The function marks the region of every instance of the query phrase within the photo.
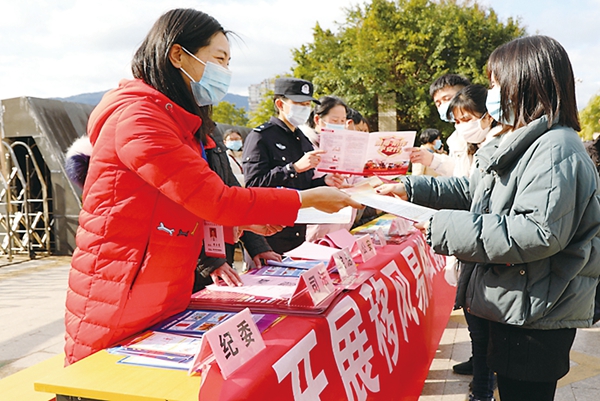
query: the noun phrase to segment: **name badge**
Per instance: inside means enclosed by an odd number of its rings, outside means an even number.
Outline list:
[[[208,221],[204,221],[204,244],[205,254],[210,257],[225,258],[226,256],[225,247],[225,243],[224,230],[223,226]]]

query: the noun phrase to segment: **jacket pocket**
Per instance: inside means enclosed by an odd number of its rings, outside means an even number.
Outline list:
[[[527,277],[526,264],[516,265],[496,264],[492,265],[477,265],[474,271],[467,290],[467,294],[471,294],[471,299],[467,301],[469,312],[492,321],[508,324],[523,325],[528,318],[529,305],[527,294]]]

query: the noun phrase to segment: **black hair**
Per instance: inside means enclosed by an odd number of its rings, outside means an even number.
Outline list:
[[[462,110],[474,115],[478,115],[480,117],[487,113],[486,104],[488,89],[482,85],[476,84],[472,84],[463,88],[458,92],[456,94],[450,102],[448,107],[447,118],[451,119],[453,115],[454,110]]]
[[[580,131],[580,126],[577,109],[575,93],[575,82],[572,67],[567,53],[560,43],[550,37],[539,35],[515,39],[495,49],[490,56],[487,66],[488,78],[493,78],[500,87],[501,95],[501,113],[505,116],[514,115],[513,129],[524,126],[544,115],[548,117],[548,126],[552,125],[555,120],[561,125]]]
[[[307,124],[308,126],[314,129],[315,127],[314,117],[317,115],[320,116],[325,116],[335,107],[340,105],[344,107],[346,111],[346,116],[348,113],[348,107],[344,101],[340,98],[336,96],[324,96],[319,99],[320,104],[316,104],[314,108],[311,112]]]
[[[347,114],[346,116],[347,120],[352,120],[356,126],[357,125],[361,123],[361,122],[367,124],[365,125],[369,125],[365,117],[359,112],[355,109],[348,107],[347,108]]]
[[[347,107],[347,111],[346,118],[348,120],[352,120],[355,124],[359,124],[362,120],[363,118],[361,114],[353,108]]]
[[[227,140],[228,136],[229,136],[235,133],[236,134],[238,134],[243,140],[243,137],[241,133],[237,130],[233,129],[229,128],[231,129],[227,129],[223,134],[223,139],[224,141]]]
[[[428,128],[423,130],[419,136],[419,140],[421,144],[432,143],[438,138],[441,138],[441,134],[439,130],[434,128]]]
[[[173,66],[169,58],[169,51],[174,44],[178,44],[194,54],[201,48],[209,45],[213,37],[218,33],[228,34],[216,19],[200,11],[192,9],[174,9],[165,13],[155,22],[142,43],[135,53],[131,64],[133,76],[143,81],[165,95],[175,103],[191,113],[200,116],[203,122],[196,135],[198,140],[204,141],[207,135],[213,131],[215,125],[211,118],[211,106],[199,107],[181,74],[180,70]]]
[[[429,93],[432,98],[435,94],[435,93],[442,89],[446,87],[461,86],[466,86],[470,85],[470,80],[462,75],[454,74],[446,74],[439,77],[430,85]]]

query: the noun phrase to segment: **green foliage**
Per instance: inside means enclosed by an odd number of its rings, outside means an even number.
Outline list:
[[[264,94],[264,95],[256,110],[250,113],[250,127],[256,127],[266,122],[268,122],[271,117],[275,115],[275,111],[273,99],[274,93],[271,89]]]
[[[600,132],[600,94],[595,96],[589,101],[587,105],[580,113],[579,118],[580,116],[581,129],[580,136],[585,140],[591,140],[595,132]]]
[[[234,104],[224,101],[222,101],[215,106],[213,106],[212,112],[212,118],[215,122],[237,126],[247,127],[249,122],[246,112],[245,108],[238,109]]]
[[[319,95],[335,94],[345,99],[350,107],[355,108],[368,118],[372,127],[376,127],[378,94],[395,93],[399,129],[420,129],[428,127],[450,130],[451,126],[440,121],[429,93],[429,85],[439,76],[448,73],[458,73],[470,78],[473,83],[487,84],[485,65],[490,54],[499,45],[526,34],[518,21],[510,19],[503,24],[493,10],[471,1],[445,0],[373,0],[361,6],[356,6],[346,9],[346,20],[337,33],[321,29],[317,23],[313,32],[313,43],[306,44],[293,51],[295,64],[294,75],[312,81]]]

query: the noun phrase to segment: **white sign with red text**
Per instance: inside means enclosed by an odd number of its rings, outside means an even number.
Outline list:
[[[349,277],[356,276],[357,272],[357,266],[352,257],[348,248],[346,247],[335,253],[332,257],[339,274],[342,281],[346,280]]]
[[[253,319],[249,309],[246,308],[231,318],[207,331],[203,338],[203,342],[209,345],[220,369],[223,377],[225,379],[238,369],[249,361],[266,347],[261,334]]]
[[[376,256],[376,250],[370,235],[366,234],[357,239],[356,244],[358,250],[362,258],[363,262],[365,262]]]
[[[321,263],[301,274],[301,278],[305,283],[314,305],[317,305],[328,296],[333,293],[335,289],[326,267],[324,263]]]

